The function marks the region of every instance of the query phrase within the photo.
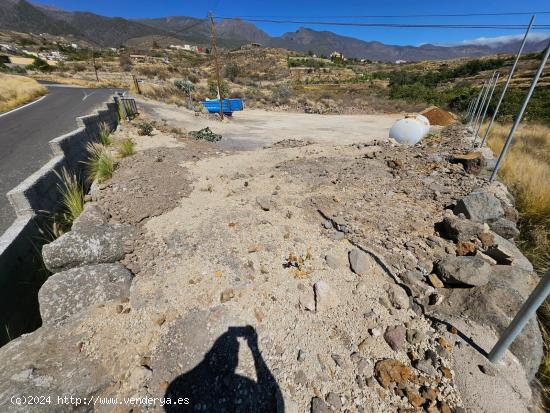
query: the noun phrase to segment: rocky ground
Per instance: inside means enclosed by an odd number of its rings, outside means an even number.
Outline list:
[[[156,130],[152,137],[138,137],[132,125],[123,125],[116,138],[134,137],[139,153],[120,162],[112,180],[93,187],[91,200],[71,231],[43,248],[45,265],[54,272],[38,295],[45,326],[0,348],[0,403],[6,411],[28,411],[27,406],[9,405],[11,394],[73,395],[94,401],[77,411],[334,412],[526,412],[536,403],[529,386],[543,353],[540,332],[534,320],[499,365],[490,365],[484,357],[537,280],[530,265],[513,245],[517,215],[511,198],[502,184],[487,184],[486,167],[492,163],[490,153],[461,156],[471,143],[461,126],[448,127],[412,148],[366,137],[353,144],[288,138],[261,149],[238,151]],[[158,397],[188,398],[190,405],[107,405],[106,397]],[[75,411],[75,406],[41,405],[36,411]]]

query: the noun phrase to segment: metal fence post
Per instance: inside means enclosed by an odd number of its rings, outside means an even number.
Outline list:
[[[477,110],[478,105],[486,83],[486,81],[481,88],[474,105],[471,112],[469,122],[468,120],[468,125],[471,126],[473,119],[474,115]]]
[[[510,324],[503,333],[488,355],[488,359],[493,363],[498,362],[515,339],[521,332],[525,326],[534,315],[539,307],[550,293],[550,269],[544,276],[523,305]]]
[[[504,86],[490,122],[484,134],[483,140],[480,144],[480,149],[484,146],[497,115],[501,104],[505,95],[514,73],[518,62],[523,50],[532,27],[535,19],[535,14],[531,18],[530,22],[521,44],[512,67],[510,70],[507,80]]]
[[[486,115],[489,106],[495,89],[500,75],[500,73],[496,71],[496,75],[493,82],[492,86],[491,86],[489,95],[482,115],[476,132],[475,131],[474,140],[472,146],[475,146],[475,144],[479,135],[480,130]]]
[[[481,102],[472,127],[472,132],[476,133],[475,132],[477,128],[477,123],[481,116],[481,114],[485,105],[486,100],[494,78],[497,71],[493,71],[493,73],[491,77],[487,82],[487,86],[484,92],[483,97]]]
[[[493,181],[496,177],[497,173],[506,154],[508,150],[516,130],[520,123],[522,119],[523,115],[531,97],[539,79],[544,69],[546,63],[550,54],[550,41],[549,41],[542,58],[541,63],[534,77],[531,85],[513,125],[511,129],[503,147],[499,155],[498,159],[490,177],[490,181]]]

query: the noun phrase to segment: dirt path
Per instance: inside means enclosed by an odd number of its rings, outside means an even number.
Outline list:
[[[223,135],[221,146],[229,148],[242,150],[260,148],[285,139],[301,139],[334,144],[348,144],[356,142],[368,142],[374,139],[387,139],[390,126],[403,114],[357,115],[326,115],[280,112],[271,112],[255,109],[246,109],[241,112],[235,112],[233,118],[228,118],[222,123],[212,117],[204,115],[198,116],[184,108],[157,103],[149,100],[139,100],[140,108],[154,119],[165,119],[170,127],[180,128],[187,131],[200,129],[208,126],[215,132]]]

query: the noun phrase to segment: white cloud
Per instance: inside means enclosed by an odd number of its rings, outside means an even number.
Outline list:
[[[518,34],[516,35],[508,35],[493,37],[481,37],[476,39],[466,40],[463,41],[459,44],[466,45],[488,46],[494,48],[495,48],[501,45],[516,41],[522,40],[524,35],[525,34]],[[530,33],[528,37],[528,41],[532,42],[536,42],[544,40],[550,37],[550,34],[544,33]]]

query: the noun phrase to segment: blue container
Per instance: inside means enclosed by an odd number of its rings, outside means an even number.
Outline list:
[[[237,111],[242,111],[244,107],[242,99],[223,99],[222,108],[224,114],[228,115],[232,115],[232,112]],[[220,107],[219,99],[213,99],[211,100],[209,99],[202,102],[203,106],[207,109],[209,113],[219,113]]]

